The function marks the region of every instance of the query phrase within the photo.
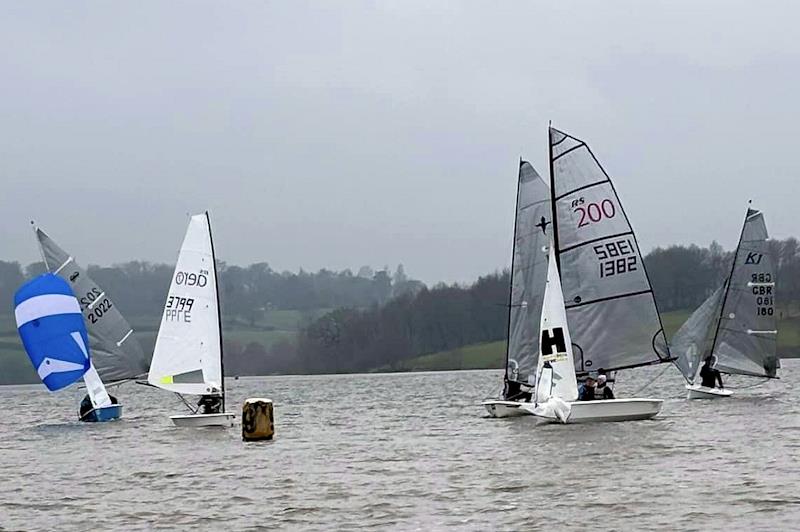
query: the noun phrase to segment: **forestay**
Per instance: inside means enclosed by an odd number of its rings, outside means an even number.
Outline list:
[[[142,348],[134,334],[132,328],[119,311],[116,305],[108,295],[69,254],[62,249],[43,231],[37,228],[36,235],[48,270],[70,283],[78,301],[87,326],[92,353],[93,365],[102,379],[109,382],[131,379],[144,375],[147,371],[147,359]]]
[[[14,299],[16,324],[24,347],[34,367],[42,381],[50,391],[56,391],[70,385],[82,377],[90,369],[90,357],[87,331],[81,313],[81,308],[69,285],[62,279],[52,274],[44,274],[22,285],[15,294]]]
[[[725,373],[767,377],[776,377],[778,364],[777,349],[777,318],[774,305],[775,287],[775,263],[767,242],[768,235],[762,212],[748,209],[730,277],[728,290],[724,301],[713,351],[715,358],[714,368]]]
[[[539,350],[539,336],[537,326],[541,314],[544,289],[547,276],[547,246],[551,224],[551,212],[549,188],[529,162],[521,161],[519,170],[514,242],[512,265],[506,376],[507,380],[531,384],[535,376]]]
[[[149,383],[164,389],[180,393],[195,394],[222,393],[220,330],[214,259],[209,222],[206,214],[192,216],[181,248],[167,298],[156,342],[148,379]]]
[[[578,394],[572,346],[556,259],[554,246],[550,246],[546,285],[540,323],[541,335],[540,339],[541,353],[537,366],[537,374],[539,378],[536,388],[537,403],[547,402],[552,396],[568,402],[577,400]]]
[[[722,305],[727,286],[727,282],[719,288],[706,299],[703,303],[688,319],[675,334],[670,345],[670,352],[677,356],[675,364],[689,383],[694,383],[702,362],[711,354]]]
[[[554,234],[569,326],[575,348],[576,370],[582,372],[601,369],[614,370],[667,361],[670,357],[651,287],[644,266],[636,238],[610,179],[585,142],[550,127],[551,189],[556,217]]]

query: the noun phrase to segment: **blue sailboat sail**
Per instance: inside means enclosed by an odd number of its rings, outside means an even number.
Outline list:
[[[67,282],[55,275],[47,273],[36,278],[19,287],[14,297],[15,317],[19,334],[26,351],[34,367],[42,381],[50,391],[57,391],[73,383],[82,377],[90,367],[88,335],[79,304]]]

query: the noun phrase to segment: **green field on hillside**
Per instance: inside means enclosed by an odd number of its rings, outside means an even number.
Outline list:
[[[245,348],[249,343],[257,343],[268,349],[277,342],[284,341],[295,342],[298,329],[306,322],[324,313],[327,309],[306,312],[293,310],[274,310],[266,313],[252,324],[241,320],[224,318],[223,336],[226,342],[234,342]],[[0,314],[0,384],[21,383],[38,383],[38,379],[23,350],[16,331],[12,314]],[[159,323],[159,316],[130,316],[129,321],[136,332],[136,336],[146,353],[152,352]]]
[[[505,340],[495,342],[470,345],[451,350],[425,355],[401,361],[391,366],[383,366],[376,371],[426,371],[460,369],[500,369],[504,366],[506,344]],[[792,353],[800,351],[800,318],[792,317],[779,321],[779,353]],[[662,322],[668,339],[675,333],[691,314],[687,311],[675,311],[662,314]]]

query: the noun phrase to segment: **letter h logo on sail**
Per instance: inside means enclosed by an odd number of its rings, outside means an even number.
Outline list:
[[[549,330],[544,328],[541,332],[541,340],[540,342],[542,358],[547,361],[557,360],[562,357],[558,355],[565,355],[567,351],[566,343],[563,328],[559,327],[554,328]]]

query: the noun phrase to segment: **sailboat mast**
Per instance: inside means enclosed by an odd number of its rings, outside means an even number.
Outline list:
[[[519,205],[521,173],[523,162],[520,156],[519,163],[519,168],[517,182],[517,187],[515,205],[514,225],[512,247],[512,260],[510,274],[507,331],[507,342],[505,362],[504,382],[508,382],[508,363],[510,354],[511,334],[512,323],[511,323],[513,299],[514,277],[514,271],[516,252],[519,209]]]
[[[749,203],[737,246],[732,263],[729,275],[726,281],[726,286],[721,305],[713,341],[711,347],[710,354],[713,355],[715,350],[725,306],[730,289],[730,286],[735,268],[736,266],[744,232],[748,217],[750,213]]]
[[[561,270],[560,259],[559,236],[556,204],[555,183],[554,178],[553,159],[552,127],[548,127],[548,134],[549,166],[550,188],[551,216],[552,220],[553,236],[553,244],[555,252],[556,265],[560,274]]]
[[[212,266],[214,270],[215,288],[219,337],[221,381],[222,403],[222,411],[225,412],[225,380],[223,346],[223,338],[220,300],[219,297],[219,288],[218,275],[216,261],[216,257],[212,233],[210,219],[208,211],[205,212],[207,220],[209,234],[209,238],[211,246]]]

